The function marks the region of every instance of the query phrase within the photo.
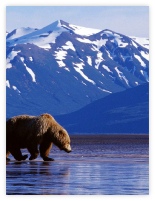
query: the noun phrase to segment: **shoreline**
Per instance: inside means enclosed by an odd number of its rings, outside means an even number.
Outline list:
[[[130,134],[132,135],[128,134],[129,135],[111,134],[107,135],[99,134],[89,135],[81,134],[77,135],[78,134],[74,135],[70,135],[71,143],[76,144],[80,143],[81,144],[86,144],[90,143],[93,144],[95,143],[100,144],[104,144],[108,143],[113,144],[117,143],[117,144],[125,143],[141,144],[139,143],[149,144],[149,136],[147,133],[146,135],[142,134],[134,134],[136,135]]]

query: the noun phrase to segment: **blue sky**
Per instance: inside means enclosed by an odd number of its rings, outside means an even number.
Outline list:
[[[26,27],[41,28],[57,20],[61,19],[65,21],[76,25],[83,26],[91,28],[95,28],[103,30],[104,29],[110,29],[117,32],[130,36],[149,37],[149,6],[6,6],[6,28],[9,32],[16,28],[22,27]]]

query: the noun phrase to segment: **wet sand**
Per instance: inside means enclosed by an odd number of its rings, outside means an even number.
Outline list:
[[[13,157],[10,157],[11,161],[6,164],[6,194],[11,195],[17,194],[24,195],[44,195],[100,195],[144,195],[149,193],[149,140],[148,135],[127,135],[123,136],[119,135],[75,135],[71,137],[72,152],[68,154],[60,150],[54,145],[49,155],[56,160],[52,162],[45,162],[39,157],[33,161],[28,160],[19,162],[15,161]],[[27,150],[23,150],[23,153],[28,153]]]

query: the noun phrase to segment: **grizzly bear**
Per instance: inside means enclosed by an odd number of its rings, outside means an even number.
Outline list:
[[[44,161],[53,161],[54,159],[48,157],[50,151],[52,147],[52,144],[54,144],[62,150],[66,151],[67,153],[71,152],[70,139],[70,138],[67,132],[62,126],[58,124],[54,118],[49,114],[43,114],[39,116],[35,116],[23,115],[13,117],[7,120],[6,125],[6,159],[9,160],[8,155],[11,153],[15,159],[19,161],[24,160],[29,156],[27,155],[22,155],[21,150],[19,149],[27,148],[31,155],[29,159],[30,160],[36,159],[40,151],[40,156],[42,157]],[[39,146],[39,152],[38,149],[38,144]]]

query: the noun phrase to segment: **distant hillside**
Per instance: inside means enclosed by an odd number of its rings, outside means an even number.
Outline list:
[[[77,111],[69,114],[65,115],[56,116],[55,118],[67,129],[69,133],[76,133],[80,134],[87,133],[95,133],[93,134],[101,133],[105,134],[110,133],[115,134],[113,133],[124,134],[130,133],[149,134],[149,84],[147,83],[142,85],[141,85],[134,88],[128,89],[122,92],[115,93],[96,101]]]

